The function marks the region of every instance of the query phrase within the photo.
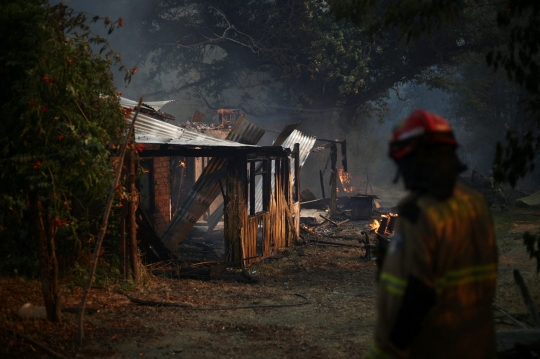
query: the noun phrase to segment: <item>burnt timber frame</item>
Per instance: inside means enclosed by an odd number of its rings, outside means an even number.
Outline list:
[[[167,144],[159,146],[158,150],[143,150],[140,157],[180,156],[189,157],[213,157],[226,159],[226,176],[223,184],[224,200],[224,225],[225,261],[229,264],[240,267],[245,267],[271,255],[278,249],[291,246],[295,238],[299,238],[300,208],[299,202],[300,184],[299,177],[300,173],[298,156],[299,146],[295,145],[294,151],[277,146],[184,146]],[[253,198],[255,189],[255,162],[264,162],[263,177],[263,211],[256,213],[253,201],[248,203],[248,198]],[[291,161],[294,161],[294,171],[291,171]],[[272,187],[271,175],[276,181]]]

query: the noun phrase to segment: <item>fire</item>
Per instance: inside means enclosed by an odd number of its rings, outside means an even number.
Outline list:
[[[352,177],[349,173],[344,171],[343,168],[339,168],[338,171],[338,175],[342,184],[343,189],[345,193],[352,193],[356,190],[356,186],[351,185],[351,181]]]
[[[317,233],[316,231],[309,227],[305,224],[301,223],[303,224],[300,224],[300,228],[304,231],[309,233],[314,234],[316,235]]]
[[[369,228],[374,231],[377,231],[379,229],[380,225],[379,221],[375,219],[373,222],[374,223],[369,224]]]
[[[185,168],[186,168],[186,162],[184,160],[180,160],[179,162],[179,166]]]

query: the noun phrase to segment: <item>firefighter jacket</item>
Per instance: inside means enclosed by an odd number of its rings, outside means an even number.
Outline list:
[[[495,358],[496,348],[492,304],[494,299],[497,271],[497,252],[491,214],[482,195],[458,183],[449,199],[441,200],[429,195],[410,194],[400,204],[395,233],[390,243],[378,280],[377,319],[374,341],[368,350],[367,358],[423,358],[436,359],[449,358],[469,359]]]

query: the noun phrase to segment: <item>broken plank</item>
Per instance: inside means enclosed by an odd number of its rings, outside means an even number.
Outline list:
[[[326,217],[322,215],[319,216],[321,217],[327,221],[328,221],[333,224],[337,226],[339,225],[334,221],[333,221],[327,217]]]
[[[494,309],[500,312],[506,316],[509,319],[517,326],[524,329],[529,329],[530,327],[511,316],[510,314],[495,304],[493,302],[492,306]]]
[[[362,248],[362,247],[358,245],[354,245],[346,243],[338,243],[329,241],[317,240],[317,243],[329,245],[334,245],[344,247]]]

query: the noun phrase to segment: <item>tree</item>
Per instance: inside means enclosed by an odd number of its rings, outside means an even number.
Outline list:
[[[500,69],[504,71],[510,81],[520,86],[519,123],[508,130],[506,136],[506,144],[497,143],[494,162],[495,166],[494,177],[497,182],[508,182],[513,188],[519,179],[534,170],[537,156],[540,149],[540,47],[540,4],[537,0],[493,1],[496,14],[491,20],[491,27],[497,26],[504,35],[500,43],[494,43],[491,49],[485,52],[487,65],[496,71]],[[477,1],[465,2],[458,0],[437,0],[421,2],[408,1],[344,0],[330,0],[332,11],[340,18],[346,18],[362,27],[368,27],[371,34],[398,29],[408,41],[418,39],[442,28],[448,29],[462,25],[472,9],[482,2]],[[526,233],[524,237],[524,242],[531,257],[537,258],[537,272],[540,272],[540,237]],[[372,9],[380,15],[374,19],[366,15],[366,9]],[[525,101],[528,105],[528,109],[522,108]]]
[[[521,131],[508,130],[506,145],[498,144],[495,157],[496,170],[494,174],[496,181],[507,182],[514,187],[519,179],[534,169],[534,160],[540,148],[540,102],[537,97],[540,92],[540,2],[533,0],[487,2],[477,1],[464,2],[460,0],[438,0],[425,2],[357,0],[330,0],[333,13],[339,18],[347,18],[361,27],[368,27],[370,34],[389,33],[399,30],[406,42],[412,43],[439,31],[460,28],[469,23],[476,29],[498,29],[500,41],[491,41],[491,46],[484,49],[487,65],[496,71],[500,68],[504,70],[509,80],[524,88],[523,100],[528,102],[530,112],[522,111],[521,118]],[[491,15],[479,24],[474,18],[483,12],[485,7],[491,8]],[[378,13],[377,18],[366,15],[373,12]]]
[[[484,48],[484,44],[472,38],[462,43],[455,41],[457,34],[452,32],[440,32],[408,46],[399,42],[400,34],[396,32],[372,42],[366,28],[345,22],[336,22],[325,2],[319,0],[287,1],[262,1],[240,0],[228,1],[162,0],[149,12],[144,24],[147,39],[140,38],[148,52],[143,55],[151,69],[149,77],[155,81],[149,95],[169,95],[188,90],[205,98],[208,106],[214,108],[231,105],[252,114],[271,113],[277,107],[318,110],[333,109],[339,114],[335,123],[346,132],[354,128],[359,113],[382,116],[381,105],[388,94],[397,84],[409,82],[424,83],[434,87],[445,86],[444,76],[458,53]],[[253,89],[263,85],[272,91],[273,106],[262,106]],[[242,94],[233,99],[226,97],[226,90],[238,89]]]
[[[448,115],[456,132],[461,134],[460,146],[473,162],[466,162],[471,166],[476,161],[480,167],[472,167],[487,175],[491,171],[494,155],[486,155],[486,144],[494,144],[504,139],[507,130],[519,126],[521,106],[519,105],[520,93],[519,88],[509,83],[503,73],[495,73],[484,64],[482,55],[470,56],[470,61],[457,67],[455,83],[450,93]]]
[[[47,2],[39,0],[13,0],[3,2],[0,6],[0,45],[3,50],[0,56],[0,77],[3,85],[0,90],[0,114],[0,207],[4,209],[0,216],[1,230],[7,233],[11,229],[29,224],[31,236],[37,246],[42,282],[43,295],[49,320],[60,321],[61,300],[59,296],[58,277],[57,240],[77,239],[87,242],[88,238],[76,239],[81,221],[80,214],[88,210],[89,202],[105,200],[113,171],[109,159],[110,149],[122,136],[125,123],[112,80],[111,65],[119,61],[119,56],[109,50],[105,39],[93,35],[87,24],[87,17],[60,4],[50,7]],[[122,25],[122,19],[112,23],[107,17],[104,22],[111,30]],[[103,57],[93,51],[94,46],[102,46]],[[100,20],[96,16],[92,21]]]

